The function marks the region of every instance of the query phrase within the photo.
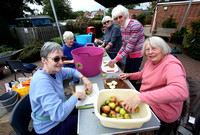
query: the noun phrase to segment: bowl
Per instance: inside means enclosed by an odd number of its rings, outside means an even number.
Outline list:
[[[99,119],[102,125],[106,127],[112,128],[123,129],[127,129],[140,128],[146,122],[150,120],[151,116],[151,111],[148,104],[144,103],[140,103],[139,105],[140,111],[137,113],[128,113],[131,115],[132,119],[122,119],[112,118],[101,116],[100,111],[101,104],[102,106],[108,98],[109,99],[112,96],[116,96],[116,98],[118,101],[122,100],[126,100],[130,98],[136,94],[140,92],[137,91],[132,89],[113,89],[115,90],[108,89],[104,89],[98,92],[100,93],[97,94],[97,98],[95,98],[94,106],[95,114]]]

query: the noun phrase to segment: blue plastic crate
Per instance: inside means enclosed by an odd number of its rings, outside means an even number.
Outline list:
[[[82,34],[84,35],[76,35],[75,37],[77,42],[83,44],[91,43],[92,41],[92,35],[86,34]]]

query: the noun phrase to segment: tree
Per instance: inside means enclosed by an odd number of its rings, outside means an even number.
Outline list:
[[[133,9],[137,6],[140,6],[140,3],[136,4],[132,4],[126,5],[123,6],[126,7],[128,9]],[[109,10],[106,12],[107,17],[108,16],[113,16],[111,14],[114,7],[111,7],[107,9]]]
[[[42,1],[44,0],[0,0],[0,16],[2,16],[6,21],[7,19],[8,24],[15,24],[15,18],[22,17],[25,15],[24,11],[31,12],[33,14],[34,14],[34,10],[30,9],[30,7],[28,7],[27,3],[37,4],[42,5]]]
[[[148,9],[150,13],[150,17],[153,17],[154,9],[154,7],[158,4],[156,3],[158,2],[154,1],[152,2],[151,2],[149,6],[146,8]]]
[[[70,17],[72,13],[72,9],[70,5],[70,1],[68,0],[55,0],[53,1],[54,5],[58,20],[64,20],[70,18]],[[54,16],[50,1],[51,0],[44,0],[44,3],[43,14],[48,15],[53,18],[54,18]]]
[[[75,11],[74,13],[73,11],[70,18],[72,19],[76,19],[78,17],[83,17],[84,13],[84,11]]]

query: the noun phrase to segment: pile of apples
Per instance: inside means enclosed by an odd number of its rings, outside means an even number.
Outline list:
[[[124,101],[117,101],[116,97],[115,96],[111,96],[110,98],[105,101],[105,104],[101,105],[100,111],[101,109],[101,115],[105,117],[115,118],[120,119],[132,119],[131,115],[123,108],[121,103]],[[136,113],[139,112],[139,107],[137,107],[135,111]]]

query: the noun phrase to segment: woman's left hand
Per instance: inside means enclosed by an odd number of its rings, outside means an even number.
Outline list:
[[[137,94],[135,95],[127,100],[126,99],[123,103],[122,101],[122,107],[129,112],[134,113],[135,113],[135,110],[136,108],[141,102],[139,95],[140,94]]]
[[[84,87],[90,91],[91,93],[93,89],[93,87],[92,83],[88,80],[88,78],[84,76],[82,79],[84,84]]]

